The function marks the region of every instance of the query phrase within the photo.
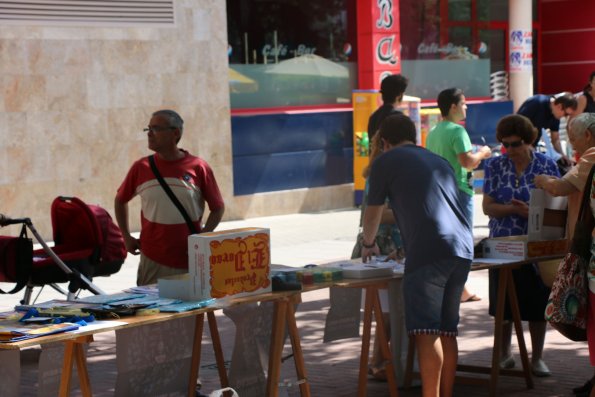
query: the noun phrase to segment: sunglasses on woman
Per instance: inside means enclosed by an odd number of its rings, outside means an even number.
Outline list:
[[[516,148],[522,146],[524,142],[521,140],[517,140],[519,141],[507,142],[501,142],[505,149],[506,148]]]

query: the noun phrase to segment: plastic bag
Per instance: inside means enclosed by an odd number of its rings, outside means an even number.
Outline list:
[[[231,396],[234,397],[239,397],[238,393],[232,388],[231,387],[227,387],[222,389],[216,390],[209,394],[209,397],[224,397],[225,395],[224,393],[228,391],[230,391],[232,392]]]

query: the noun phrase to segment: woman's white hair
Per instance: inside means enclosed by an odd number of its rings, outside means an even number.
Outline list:
[[[595,113],[582,113],[570,120],[570,127],[569,131],[573,136],[578,137],[585,135],[586,131],[589,130],[591,134],[595,136]]]

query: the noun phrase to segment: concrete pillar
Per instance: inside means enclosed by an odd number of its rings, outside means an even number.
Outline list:
[[[509,30],[508,34],[509,44],[509,82],[510,96],[513,101],[515,112],[519,107],[528,97],[533,96],[532,30],[532,0],[509,0]]]

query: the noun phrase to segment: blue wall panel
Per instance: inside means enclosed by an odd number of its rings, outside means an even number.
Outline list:
[[[241,195],[282,190],[326,186],[353,182],[352,111],[340,112],[297,114],[282,114],[232,117],[232,141],[234,180],[234,195]]]
[[[502,101],[500,102],[489,102],[474,104],[468,104],[467,115],[465,123],[465,127],[470,137],[472,143],[477,144],[482,144],[484,139],[487,144],[491,146],[498,144],[496,137],[496,127],[499,120],[503,117],[507,115],[513,114],[513,105],[512,101]]]

